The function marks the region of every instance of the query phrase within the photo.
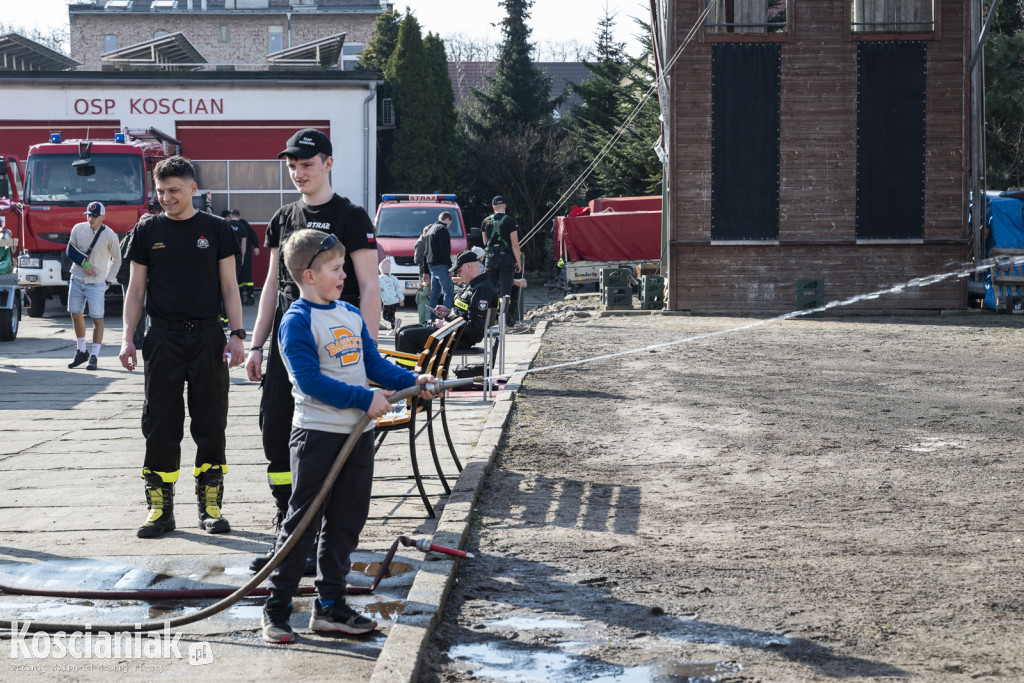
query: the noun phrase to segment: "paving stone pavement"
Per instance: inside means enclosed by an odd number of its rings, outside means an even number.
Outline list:
[[[246,566],[254,555],[266,552],[273,538],[273,508],[267,486],[257,419],[260,391],[239,366],[231,371],[224,512],[232,525],[231,534],[209,535],[198,530],[189,470],[193,452],[187,422],[182,447],[183,474],[175,495],[178,530],[161,539],[136,539],[135,529],[146,518],[141,473],[143,441],[139,427],[144,384],[141,368],[130,374],[116,361],[121,331],[117,306],[110,307],[98,371],[66,368],[75,348],[69,315],[52,299],[43,318],[23,318],[17,339],[0,346],[0,583],[37,587],[134,589],[241,586],[250,576]],[[328,680],[413,681],[420,651],[443,604],[455,566],[452,560],[401,547],[389,575],[373,595],[353,597],[352,605],[381,622],[380,631],[362,638],[328,638],[312,634],[307,627],[311,598],[296,598],[293,621],[301,640],[292,646],[266,646],[259,636],[260,598],[247,598],[222,613],[183,628],[179,646],[182,657],[77,659],[31,649],[15,634],[0,631],[0,681],[20,679],[29,671],[38,677],[71,680],[222,678]],[[349,583],[368,585],[384,553],[397,536],[430,537],[442,545],[458,547],[466,535],[477,490],[502,435],[519,375],[513,374],[507,388],[486,402],[479,392],[454,394],[448,401],[454,443],[465,468],[460,476],[439,435],[441,463],[454,492],[446,498],[437,478],[427,485],[438,518],[428,519],[409,475],[409,448],[404,436],[391,435],[378,454],[373,502]],[[212,604],[212,600],[156,601],[94,600],[20,596],[0,592],[0,620],[123,623],[174,618]],[[506,372],[522,372],[533,362],[544,328],[543,323],[531,334],[507,335]],[[418,439],[421,469],[432,470],[425,432]],[[252,329],[256,307],[244,308],[246,329]],[[205,665],[190,664],[189,645],[206,661]],[[390,337],[381,336],[381,347],[390,346]]]

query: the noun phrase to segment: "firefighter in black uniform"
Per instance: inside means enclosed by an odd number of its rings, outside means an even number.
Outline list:
[[[230,213],[229,219],[238,223],[244,228],[246,235],[245,252],[243,256],[239,285],[243,306],[253,305],[255,301],[253,277],[253,257],[259,255],[258,237],[251,225],[246,220],[242,218],[238,209],[233,209]]]
[[[398,331],[395,343],[396,351],[408,353],[418,353],[422,351],[429,336],[446,322],[462,317],[468,320],[455,348],[460,349],[473,347],[484,338],[487,318],[487,311],[497,306],[497,293],[487,274],[482,272],[482,268],[477,256],[472,250],[466,250],[459,254],[450,272],[468,283],[456,296],[451,311],[447,311],[442,305],[437,308],[444,318],[431,324],[404,326]]]
[[[495,196],[492,201],[493,214],[485,219],[482,225],[481,232],[485,247],[485,270],[502,297],[511,296],[515,274],[521,270],[521,253],[518,237],[518,225],[515,219],[506,213],[506,203],[502,196]]]
[[[339,299],[359,307],[374,341],[379,328],[381,305],[378,275],[378,259],[373,223],[363,208],[336,194],[330,183],[333,147],[328,137],[317,129],[302,129],[294,134],[278,157],[286,160],[293,183],[302,195],[301,199],[280,208],[269,221],[264,244],[269,250],[268,272],[262,291],[246,367],[249,380],[263,382],[259,420],[270,488],[277,510],[277,522],[284,519],[292,489],[289,442],[294,405],[292,386],[276,343],[281,317],[299,295],[298,287],[289,274],[280,255],[280,249],[292,233],[303,228],[317,229],[337,236],[346,249],[344,268],[346,276]],[[259,571],[274,553],[271,547],[269,554],[255,558],[250,565],[251,571]],[[307,571],[316,572],[316,551],[315,547],[307,561]],[[265,344],[272,339],[265,375],[262,369]]]
[[[130,371],[138,365],[132,335],[144,305],[151,324],[143,343],[145,401],[142,410],[142,431],[146,441],[143,475],[149,515],[136,534],[143,538],[157,537],[176,528],[173,513],[173,491],[179,472],[185,408],[183,394],[186,383],[192,436],[196,446],[194,474],[199,511],[199,527],[210,533],[228,532],[231,526],[221,514],[224,475],[227,471],[225,456],[229,366],[240,365],[244,359],[242,315],[235,273],[235,255],[239,248],[229,224],[217,217],[194,209],[191,196],[197,191],[193,164],[180,157],[172,157],[159,162],[153,171],[158,199],[164,211],[137,223],[129,250],[130,278],[124,306],[124,330],[119,360]],[[232,329],[226,343],[219,321],[222,300]]]

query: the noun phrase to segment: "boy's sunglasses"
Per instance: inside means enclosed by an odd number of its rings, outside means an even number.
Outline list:
[[[314,261],[321,253],[332,249],[338,244],[338,237],[332,233],[324,237],[315,253],[308,263],[306,270],[311,269]]]

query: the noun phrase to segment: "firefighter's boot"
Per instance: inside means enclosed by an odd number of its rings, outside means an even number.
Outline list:
[[[149,512],[146,522],[137,529],[137,536],[141,538],[155,538],[175,529],[175,522],[173,512],[174,485],[163,481],[159,474],[148,472],[143,475],[145,482],[145,491]]]
[[[217,465],[216,467],[201,473],[196,478],[196,493],[198,505],[199,528],[211,533],[224,533],[230,531],[230,526],[227,520],[221,514],[221,507],[223,496],[223,474]]]

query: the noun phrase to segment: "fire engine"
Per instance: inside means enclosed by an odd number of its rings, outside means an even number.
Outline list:
[[[375,227],[377,241],[385,253],[394,259],[395,267],[392,272],[402,283],[406,296],[414,296],[420,283],[419,271],[413,260],[415,243],[426,226],[437,222],[438,215],[446,210],[454,217],[449,229],[451,237],[451,253],[453,258],[467,248],[467,239],[461,210],[455,194],[385,194],[378,206]]]
[[[100,201],[107,207],[103,222],[120,235],[129,232],[144,214],[160,212],[152,179],[152,169],[160,160],[180,152],[180,142],[154,128],[141,130],[124,129],[115,133],[111,139],[63,140],[59,132],[51,132],[49,142],[33,145],[29,150],[22,184],[20,162],[14,155],[2,154],[11,198],[21,205],[19,212],[8,214],[7,227],[18,236],[20,251],[17,261],[18,284],[27,293],[29,317],[43,316],[47,299],[56,295],[65,304],[70,265],[64,254],[72,227],[84,220],[85,207],[92,201]]]

